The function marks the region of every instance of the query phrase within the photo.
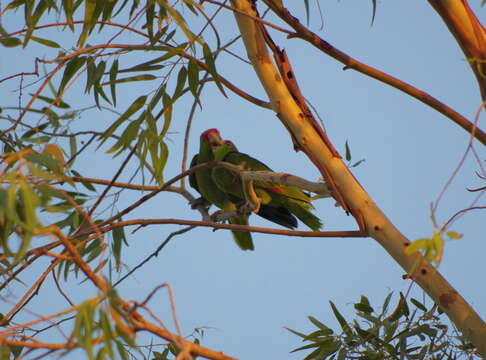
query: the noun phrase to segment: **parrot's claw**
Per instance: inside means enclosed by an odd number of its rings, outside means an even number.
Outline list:
[[[252,213],[252,212],[257,214],[260,209],[260,204],[259,202],[255,204],[249,201],[245,201],[242,205],[239,206],[238,211],[241,215],[248,215]]]
[[[216,211],[212,214],[211,214],[210,218],[212,222],[218,222],[220,221],[219,218],[221,215],[222,214],[226,212],[222,210],[217,210],[219,211]]]
[[[190,201],[191,209],[195,209],[200,206],[208,207],[209,203],[208,205],[208,201],[201,197]]]

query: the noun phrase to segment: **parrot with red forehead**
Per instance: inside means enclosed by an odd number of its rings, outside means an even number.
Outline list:
[[[213,168],[205,168],[195,172],[189,180],[191,185],[197,190],[208,203],[213,204],[224,211],[232,211],[237,210],[236,204],[230,200],[226,193],[218,188],[213,181],[212,174]],[[211,161],[214,161],[213,147],[215,149],[223,144],[222,140],[217,129],[209,129],[202,133],[200,137],[200,145],[199,152],[195,158],[191,163],[191,166]],[[233,238],[239,247],[243,250],[254,250],[254,246],[252,240],[251,233],[247,231],[232,231]],[[248,225],[248,216],[239,216],[229,219],[230,224]]]
[[[265,219],[290,229],[295,229],[297,226],[297,219],[286,209],[282,207],[274,207],[263,204],[261,204],[260,209],[256,214]],[[201,193],[198,184],[195,172],[194,172],[189,175],[189,182],[192,188],[194,188],[197,192]],[[234,196],[230,194],[226,194],[230,201],[236,204],[242,203],[242,199]],[[218,150],[222,145],[213,141],[212,149],[214,154],[218,155]],[[199,163],[199,154],[196,154],[192,159],[190,166],[191,168]],[[209,201],[203,197],[199,200],[208,205],[212,205]],[[234,144],[229,141],[225,141],[226,144],[231,144],[232,149],[236,150]],[[212,186],[216,186],[213,181]],[[222,150],[226,152],[223,148]]]
[[[318,231],[322,226],[321,220],[310,211],[314,208],[311,204],[311,197],[306,193],[294,186],[286,186],[278,184],[261,181],[253,181],[254,191],[261,201],[261,208],[264,206],[280,213],[286,212],[296,217],[314,231]],[[239,152],[231,141],[224,141],[224,143],[212,148],[215,151],[214,160],[227,162],[236,165],[243,165],[245,169],[255,171],[272,171],[270,168],[258,160],[246,154]],[[246,200],[243,190],[240,176],[236,173],[221,167],[217,167],[212,170],[212,180],[220,190],[237,202]]]

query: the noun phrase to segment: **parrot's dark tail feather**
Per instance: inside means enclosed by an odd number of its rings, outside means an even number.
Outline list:
[[[277,208],[262,204],[258,213],[256,214],[270,221],[290,229],[295,229],[297,226],[297,219],[286,209],[282,207]]]
[[[311,229],[314,231],[319,231],[323,225],[321,221],[318,217],[311,213],[310,209],[306,209],[300,202],[294,201],[288,201],[286,206],[290,211],[295,216]]]

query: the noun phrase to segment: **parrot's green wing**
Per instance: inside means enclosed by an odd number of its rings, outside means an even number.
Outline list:
[[[312,208],[310,196],[298,188],[291,186],[285,186],[273,183],[260,181],[254,181],[255,192],[260,199],[263,205],[276,209],[283,208],[290,214],[294,215],[310,228],[317,232],[322,226],[321,220],[311,212]],[[236,165],[242,165],[244,168],[255,171],[272,171],[268,166],[256,159],[246,154],[237,151],[233,144],[229,142],[225,142],[215,153],[215,160],[221,160]],[[245,199],[239,175],[225,168],[215,168],[212,173],[214,183],[224,192],[242,201],[246,200]]]
[[[199,188],[197,184],[197,181],[195,172],[192,172],[189,176],[189,182],[190,186],[194,189],[199,193]],[[198,164],[198,154],[196,154],[192,159],[190,165],[191,168]]]
[[[225,211],[233,211],[237,209],[235,204],[231,202],[225,192],[218,188],[212,179],[212,168],[205,168],[195,172],[195,181],[193,181],[203,198]],[[214,156],[212,146],[220,145],[216,142],[222,143],[219,133],[216,129],[211,129],[204,132],[201,136],[199,153],[196,158],[197,164],[200,164],[214,160]],[[244,231],[232,231],[233,238],[239,247],[244,250],[254,250],[254,246],[252,240],[250,232]],[[248,216],[239,216],[229,220],[230,224],[248,225]]]
[[[221,167],[213,169],[213,180],[219,188],[227,193],[227,195],[234,203],[238,203],[242,202],[244,197],[238,175],[230,170]],[[293,229],[297,227],[297,220],[287,209],[280,207],[269,206],[265,204],[261,204],[260,208],[257,215],[270,221],[290,229]],[[237,152],[237,149],[231,141],[225,141],[223,145],[219,146],[214,153],[215,161],[221,161],[225,159],[227,155],[233,152]],[[230,192],[226,192],[228,190],[234,190],[235,195]],[[229,188],[226,186],[230,185]]]

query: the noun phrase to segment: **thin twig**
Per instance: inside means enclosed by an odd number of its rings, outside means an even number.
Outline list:
[[[157,257],[159,253],[169,242],[174,236],[182,234],[187,232],[195,228],[197,226],[190,226],[174,232],[173,232],[163,241],[161,245],[159,245],[155,251],[154,251],[126,274],[121,278],[113,284],[113,288],[120,284],[123,281],[147,263],[151,258],[156,257]]]
[[[242,11],[234,7],[226,5],[226,4],[212,0],[205,0],[205,2],[208,2],[238,13],[242,15],[250,18],[256,21],[266,25],[274,29],[292,36],[293,32],[266,21],[259,17],[253,16]]]
[[[131,158],[135,153],[136,151],[136,147],[134,147],[130,152],[123,162],[107,187],[103,190],[102,194],[98,197],[96,202],[95,203],[88,212],[87,217],[90,218],[93,214],[95,210],[103,200],[111,188],[113,183],[118,179],[124,169],[127,165]]]
[[[76,306],[75,305],[62,289],[59,283],[56,275],[54,269],[51,272],[55,283],[58,290],[61,294],[72,307]]]
[[[217,229],[235,230],[242,231],[247,231],[259,233],[279,235],[290,236],[305,237],[340,238],[347,238],[368,237],[369,235],[365,232],[355,230],[345,231],[304,231],[277,229],[233,224],[223,224],[207,221],[202,221],[179,219],[136,219],[117,222],[110,225],[106,225],[100,228],[100,232],[106,232],[118,228],[128,226],[140,226],[170,224],[210,227]],[[78,235],[86,235],[90,233],[89,230]]]
[[[39,290],[45,279],[48,275],[61,260],[59,259],[54,259],[49,266],[41,275],[35,282],[27,291],[11,310],[0,320],[0,325],[2,325],[9,321],[25,306],[29,303],[32,298],[36,295]]]

